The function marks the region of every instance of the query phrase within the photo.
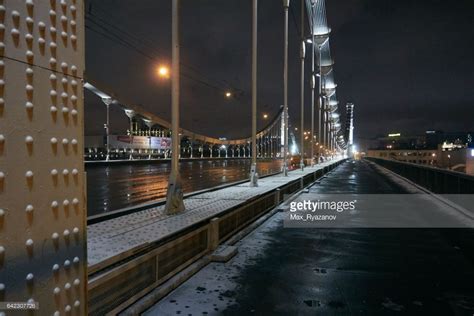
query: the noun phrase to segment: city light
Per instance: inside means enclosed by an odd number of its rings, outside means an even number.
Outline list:
[[[269,118],[268,117],[268,114],[264,114],[263,117],[265,119]]]
[[[232,97],[232,93],[229,91],[228,90],[225,94],[226,99],[227,98],[231,98]]]
[[[157,67],[157,73],[160,78],[164,78],[165,79],[169,78],[170,74],[169,68],[166,66],[162,66],[164,65]]]

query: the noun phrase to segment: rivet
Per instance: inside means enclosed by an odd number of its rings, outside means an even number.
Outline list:
[[[34,211],[34,207],[30,204],[31,205],[27,205],[27,208],[26,206],[25,210],[27,213],[32,213]]]
[[[0,218],[3,218],[5,214],[5,211],[2,209],[0,209]]]
[[[34,57],[34,53],[32,51],[28,50],[25,55],[26,55],[26,57],[28,61],[32,61],[33,57]]]
[[[28,44],[31,44],[33,40],[33,36],[32,35],[28,33],[28,34],[25,35],[25,39]]]
[[[66,290],[70,290],[71,286],[71,284],[70,283],[66,283],[64,287]]]
[[[58,272],[60,267],[59,266],[58,264],[54,264],[52,268],[53,273],[54,272]]]
[[[79,279],[75,279],[73,283],[74,283],[75,286],[79,286],[80,282],[80,280]]]
[[[28,136],[25,137],[25,143],[29,145],[33,143],[33,137],[28,135]]]
[[[56,17],[56,12],[54,10],[50,10],[49,13],[50,17],[53,19],[57,18]]]
[[[76,21],[72,20],[70,22],[71,27],[73,30],[74,31],[76,27]]]
[[[72,171],[73,176],[77,176],[78,174],[78,170],[74,168]]]
[[[34,279],[34,275],[32,273],[28,273],[26,277],[27,282],[28,281],[32,281]]]
[[[67,40],[67,33],[63,31],[61,33],[61,38],[62,36],[63,40]]]
[[[52,145],[56,145],[57,144],[57,140],[54,136],[52,139],[51,137],[51,141],[50,139]]]
[[[65,307],[65,312],[68,313],[70,313],[72,308],[70,307],[72,306],[68,305]]]
[[[59,295],[60,293],[60,288],[59,287],[55,287],[53,291],[53,292],[55,295]]]
[[[80,260],[77,256],[73,258],[73,262],[76,264],[78,264]]]
[[[71,86],[75,87],[79,84],[78,83],[77,81],[73,79],[71,82]]]
[[[78,43],[77,42],[77,36],[75,35],[71,35],[71,42],[74,44]]]
[[[65,199],[63,202],[63,206],[65,207],[69,206],[70,203],[69,200]],[[68,236],[69,234],[69,230],[65,230],[64,233],[65,236]]]
[[[77,300],[74,302],[74,306],[77,308],[79,308],[80,304],[80,302],[81,301]]]
[[[56,114],[57,112],[57,107],[56,106],[52,106],[51,105],[50,110],[52,114]]]
[[[14,39],[18,39],[20,34],[19,30],[15,28],[12,28],[11,33],[11,34]]]
[[[25,88],[27,92],[28,93],[32,93],[34,89],[33,86],[28,84],[28,86],[27,84]]]
[[[66,169],[64,169],[62,173],[63,173],[64,176],[68,176],[69,175],[69,171]]]
[[[79,232],[79,228],[78,227],[74,227],[73,232],[76,236]]]
[[[62,62],[61,65],[62,70],[65,72],[67,72],[68,66],[69,65],[65,62]]]
[[[5,248],[2,246],[0,246],[0,256],[3,256],[5,252]]]
[[[69,237],[70,233],[68,229],[64,230],[63,234],[65,238],[66,237]]]
[[[59,311],[55,311],[53,315],[54,316],[60,316],[60,312]]]
[[[46,26],[44,22],[39,22],[38,24],[38,28],[41,33],[44,33],[45,29]]]
[[[50,92],[50,96],[53,98],[55,98],[57,96],[57,92],[55,90],[51,90]]]
[[[0,290],[2,293],[5,289],[5,285],[2,283],[0,283]]]
[[[55,74],[51,74],[49,78],[51,82],[52,82],[56,83],[57,77]]]
[[[29,111],[33,109],[33,103],[28,101],[28,102],[25,103],[25,108]]]
[[[60,235],[56,232],[55,231],[52,235],[52,239],[56,241],[57,239],[58,241],[59,236]]]
[[[31,9],[32,7],[33,9],[34,5],[33,0],[26,0],[26,4],[27,8]]]
[[[5,138],[3,134],[0,134],[0,144],[3,144],[5,142]]]
[[[38,40],[38,43],[41,48],[43,48],[46,42],[44,38],[40,37]]]
[[[69,142],[67,138],[64,138],[62,141],[63,145],[67,145]]]
[[[57,46],[57,44],[53,42],[52,41],[49,45],[52,55],[55,55],[56,50]]]
[[[77,67],[74,65],[72,65],[71,68],[71,70],[74,76],[77,76]]]
[[[71,111],[71,115],[75,117],[76,117],[78,113],[76,109],[74,109]]]
[[[56,59],[52,57],[51,59],[50,57],[50,64],[51,68],[55,68],[57,63]]]
[[[72,139],[71,143],[73,146],[77,146],[78,142],[76,139]]]
[[[32,239],[28,239],[25,243],[26,246],[28,247],[32,247],[34,243]]]
[[[62,78],[61,81],[64,86],[66,86],[68,82],[69,81],[65,78]]]
[[[53,201],[51,204],[51,208],[55,209],[58,208],[58,202],[57,201]]]
[[[68,114],[69,112],[69,108],[65,107],[63,107],[62,110],[63,114]]]
[[[68,102],[67,101],[68,95],[66,92],[62,92],[61,95],[61,97],[64,103]]]
[[[68,260],[65,260],[64,265],[66,268],[69,268],[71,264],[72,263]]]
[[[77,96],[76,95],[72,95],[71,98],[72,103],[75,105],[77,101]]]
[[[57,169],[52,169],[51,171],[51,175],[54,177],[58,175],[58,173]]]
[[[5,174],[4,173],[0,171],[0,181],[3,181],[5,177]]]
[[[62,15],[60,19],[61,19],[61,22],[67,24],[68,19],[67,18],[66,16]]]
[[[34,175],[32,171],[30,170],[25,173],[25,177],[29,179],[33,178],[33,174]]]

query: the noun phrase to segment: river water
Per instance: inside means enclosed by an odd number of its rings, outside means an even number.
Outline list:
[[[167,188],[170,165],[169,161],[162,162],[138,163],[131,162],[127,164],[106,165],[100,164],[86,165],[87,177],[88,216],[101,214],[120,209],[154,201],[165,197]],[[191,192],[213,187],[227,183],[247,179],[249,173],[250,159],[230,159],[228,160],[204,160],[184,161],[180,162],[180,169],[184,192]],[[280,171],[282,164],[280,160],[258,161],[258,171],[260,175],[264,175]]]

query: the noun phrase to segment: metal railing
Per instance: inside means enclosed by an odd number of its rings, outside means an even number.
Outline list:
[[[434,193],[441,194],[474,194],[474,176],[454,171],[428,166],[418,164],[410,163],[378,158],[366,157],[366,160],[371,161],[388,169],[403,177],[404,177]]]

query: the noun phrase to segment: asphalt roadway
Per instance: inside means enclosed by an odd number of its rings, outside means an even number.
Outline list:
[[[226,263],[211,263],[147,311],[146,315],[474,315],[474,229],[358,228],[283,228],[284,212],[279,212],[246,237],[237,243],[238,254]],[[397,194],[406,192],[406,188],[401,186],[366,162],[350,161],[341,165],[310,189],[309,193]]]

